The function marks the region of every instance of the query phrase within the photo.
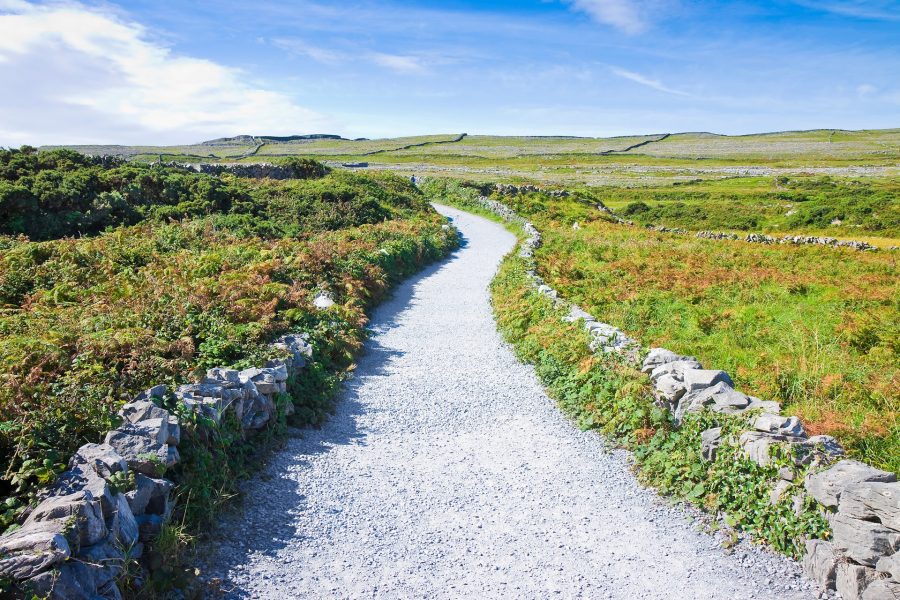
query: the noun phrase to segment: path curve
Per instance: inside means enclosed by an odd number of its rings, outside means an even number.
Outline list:
[[[518,363],[496,331],[489,304],[488,285],[502,257],[515,245],[514,237],[494,222],[440,206],[463,233],[468,243],[453,256],[402,285],[374,314],[370,341],[332,416],[320,430],[297,431],[260,477],[246,483],[242,513],[226,520],[207,549],[206,575],[222,577],[227,598],[642,598],[679,599],[812,598],[815,593],[794,562],[753,547],[741,547],[727,555],[714,536],[698,533],[684,514],[638,484],[630,473],[626,453],[606,450],[599,435],[575,430],[545,394],[530,367]]]

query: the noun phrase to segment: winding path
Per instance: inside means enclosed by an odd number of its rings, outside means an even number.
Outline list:
[[[742,544],[728,555],[715,536],[699,533],[686,514],[639,485],[630,473],[626,453],[608,450],[596,434],[580,432],[563,418],[528,366],[518,363],[494,328],[487,287],[501,258],[515,245],[513,236],[490,221],[441,206],[463,233],[468,243],[452,257],[405,283],[373,316],[371,338],[352,380],[345,388],[334,415],[320,430],[299,430],[259,477],[247,483],[243,511],[224,523],[206,550],[205,576],[222,578],[227,598],[649,598],[682,599],[811,598],[816,594],[795,563]]]

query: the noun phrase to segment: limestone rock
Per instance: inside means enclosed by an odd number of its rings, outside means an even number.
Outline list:
[[[882,525],[900,533],[900,482],[873,482],[869,481],[850,485],[845,488],[838,505],[838,510],[840,514],[859,519],[877,519]]]
[[[686,389],[688,393],[694,393],[713,386],[719,383],[724,383],[733,387],[733,383],[731,379],[725,371],[718,370],[688,369],[683,372],[683,378]]]
[[[666,374],[659,378],[655,383],[655,395],[657,399],[664,400],[668,403],[674,406],[677,402],[685,393],[685,388],[683,383],[679,381],[671,374]]]
[[[129,467],[139,472],[151,475],[158,475],[164,472],[166,465],[169,461],[169,446],[165,443],[168,439],[168,422],[161,419],[153,419],[135,424],[127,423],[114,430],[107,433],[105,442],[114,448],[127,462]]]
[[[168,420],[169,414],[166,410],[161,408],[151,401],[147,400],[137,400],[126,404],[120,409],[119,414],[129,422],[134,423],[150,419],[164,419]]]
[[[138,526],[125,494],[117,494],[115,512],[111,520],[110,529],[112,535],[112,539],[119,543],[122,548],[131,548],[138,540]]]
[[[791,482],[781,479],[779,479],[776,483],[770,494],[769,500],[769,504],[773,506],[777,505],[781,500],[784,495],[791,486]]]
[[[752,401],[751,397],[733,389],[730,384],[719,382],[714,385],[693,393],[686,393],[681,399],[675,414],[675,421],[679,424],[687,412],[698,412],[706,408],[714,412],[730,414],[740,412],[746,409]],[[692,372],[686,370],[686,374]]]
[[[335,302],[332,297],[328,292],[322,291],[314,297],[313,303],[314,307],[318,310],[325,310],[333,306],[334,306]]]
[[[833,542],[836,548],[858,563],[867,566],[874,567],[880,558],[894,553],[900,549],[900,532],[892,530],[880,524],[854,518],[839,512],[830,518],[833,534]],[[849,492],[845,491],[844,496]]]
[[[69,468],[79,465],[85,465],[90,467],[100,477],[107,478],[116,473],[127,470],[127,464],[124,458],[116,452],[114,448],[107,444],[86,444],[79,448],[69,461]]]
[[[807,475],[805,482],[806,489],[816,500],[825,506],[833,509],[837,508],[841,494],[849,486],[864,482],[894,482],[898,479],[895,474],[880,470],[855,460],[844,459],[824,471]]]
[[[30,514],[22,527],[27,527],[31,524],[52,521],[61,521],[71,523],[77,533],[78,544],[85,546],[95,544],[106,538],[108,533],[100,500],[94,499],[89,491],[83,490],[72,494],[63,496],[52,496],[42,501]]]
[[[662,364],[654,368],[650,373],[650,379],[655,382],[660,376],[667,374],[673,374],[679,381],[683,381],[683,372],[690,369],[701,369],[700,363],[694,359],[685,359]]]
[[[836,581],[836,588],[844,600],[860,600],[864,591],[873,582],[876,577],[876,573],[874,569],[846,562],[842,562],[837,566]]]
[[[137,516],[145,514],[168,515],[171,509],[170,502],[170,493],[173,488],[173,483],[165,479],[156,479],[138,473],[135,478],[136,489],[129,491],[126,495],[132,513]]]
[[[806,433],[800,421],[796,416],[786,417],[778,414],[768,413],[763,413],[756,418],[753,425],[756,430],[794,437],[806,437]]]
[[[806,542],[806,553],[802,562],[804,571],[809,578],[825,589],[835,589],[836,572],[839,556],[832,543],[827,541],[815,539]]]
[[[701,434],[701,453],[703,458],[708,461],[714,461],[716,456],[717,450],[722,441],[722,428],[720,427],[705,430]]]
[[[881,573],[886,573],[894,579],[900,582],[900,553],[896,553],[892,555],[883,557],[876,562],[876,570]]]
[[[900,582],[889,579],[878,579],[869,585],[862,596],[862,600],[900,600]]]
[[[19,580],[32,578],[71,557],[71,550],[68,538],[71,526],[63,520],[52,521],[36,523],[30,526],[21,528],[9,534],[0,537],[0,577]]]
[[[168,419],[168,436],[166,443],[171,446],[177,446],[180,444],[181,436],[181,431],[180,424],[177,417],[170,415]]]
[[[642,372],[648,374],[654,370],[658,366],[669,363],[679,361],[695,361],[694,357],[682,356],[663,348],[652,348],[649,351],[642,364]],[[698,363],[696,368],[700,368]]]

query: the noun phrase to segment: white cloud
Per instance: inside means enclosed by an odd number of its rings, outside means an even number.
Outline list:
[[[287,95],[248,83],[244,72],[208,60],[179,55],[149,40],[147,30],[139,24],[78,3],[37,5],[18,0],[0,0],[0,88],[10,92],[0,95],[0,144],[87,143],[184,143],[212,137],[242,133],[261,134],[309,133],[335,130],[335,124],[329,118],[295,104]]]
[[[270,41],[275,46],[292,54],[310,58],[318,62],[331,65],[358,61],[363,60],[378,66],[398,73],[413,74],[422,74],[428,72],[428,63],[446,63],[448,59],[440,57],[432,57],[427,60],[421,56],[393,54],[359,49],[352,51],[337,51],[309,44],[298,38],[275,38]]]
[[[610,25],[628,34],[635,34],[643,32],[649,24],[633,0],[566,0],[573,8],[587,14],[599,23]]]
[[[665,93],[687,97],[691,97],[692,95],[684,91],[671,88],[657,80],[649,78],[641,74],[616,67],[612,67],[611,70],[615,75],[642,85]]]
[[[808,0],[795,0],[795,3],[815,10],[861,19],[895,21],[900,20],[900,3],[895,0],[852,0],[824,2]]]
[[[382,53],[370,53],[369,57],[371,61],[378,65],[400,73],[424,73],[426,69],[422,62],[418,57],[405,55],[397,55]]]

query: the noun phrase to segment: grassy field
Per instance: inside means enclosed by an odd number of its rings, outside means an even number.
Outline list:
[[[0,206],[7,235],[0,237],[0,374],[5,384],[0,391],[0,531],[14,524],[39,487],[52,480],[79,445],[97,441],[116,423],[115,411],[138,391],[159,383],[179,384],[216,365],[248,366],[260,364],[272,352],[268,343],[284,331],[310,332],[324,381],[349,366],[364,337],[365,311],[381,298],[393,283],[456,246],[456,235],[442,229],[443,220],[408,181],[389,175],[367,176],[335,171],[306,180],[263,181],[216,178],[176,169],[129,165],[107,165],[67,152],[0,151]],[[226,495],[236,482],[225,464],[196,472],[188,427],[184,469],[193,474],[181,487],[195,492],[192,508],[200,519],[212,509],[198,499],[209,493]],[[313,391],[295,399],[302,422],[319,422],[328,407]],[[329,290],[338,304],[326,312],[316,311],[311,301],[320,290]],[[202,445],[219,440],[208,436],[197,442]],[[226,457],[247,453],[220,451]]]
[[[765,246],[736,241],[717,241],[654,232],[638,226],[615,225],[602,218],[591,202],[596,198],[586,191],[578,198],[554,199],[540,193],[513,198],[512,203],[544,232],[544,244],[537,254],[542,276],[563,295],[648,345],[658,345],[698,357],[704,365],[729,371],[739,387],[755,395],[780,401],[787,411],[800,415],[812,433],[828,433],[840,439],[854,456],[900,473],[900,282],[895,251],[869,253],[812,246]]]

